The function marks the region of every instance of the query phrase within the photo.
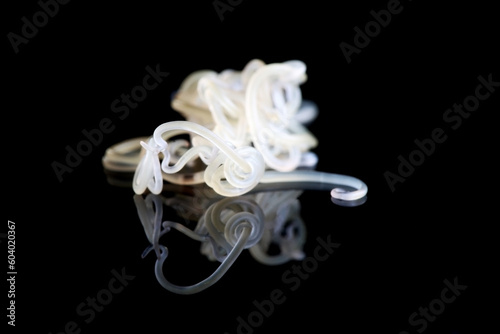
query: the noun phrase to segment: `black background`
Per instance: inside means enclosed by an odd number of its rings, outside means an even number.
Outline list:
[[[498,89],[455,131],[442,120],[445,111],[474,93],[480,75],[500,82],[498,43],[498,18],[492,5],[475,2],[436,4],[430,1],[402,1],[403,10],[348,63],[338,45],[342,42],[353,43],[355,25],[361,28],[373,19],[369,11],[386,9],[388,1],[272,2],[245,0],[219,18],[212,2],[117,2],[113,5],[75,1],[60,6],[58,13],[15,53],[6,35],[10,32],[20,34],[23,15],[30,19],[40,8],[36,1],[24,1],[22,5],[4,9],[4,62],[6,69],[3,104],[5,161],[4,213],[16,226],[16,333],[30,327],[41,333],[60,333],[68,322],[75,321],[83,333],[123,332],[137,327],[139,332],[182,332],[237,333],[237,317],[246,318],[255,308],[252,302],[267,299],[274,288],[286,291],[286,301],[254,331],[260,333],[297,331],[301,324],[311,332],[345,333],[398,332],[405,330],[415,333],[407,317],[440,296],[445,279],[467,285],[467,289],[425,329],[425,333],[476,333],[498,328],[495,289],[494,226],[499,222],[496,210],[497,132]],[[310,128],[318,139],[318,170],[357,176],[369,186],[368,200],[362,207],[348,208],[333,205],[327,192],[305,191],[300,198],[308,235],[305,252],[312,255],[317,238],[329,236],[342,246],[292,293],[280,277],[293,263],[275,267],[260,265],[245,251],[225,276],[214,286],[194,296],[175,295],[160,287],[154,275],[154,256],[140,257],[148,243],[134,206],[132,189],[109,185],[100,162],[106,148],[127,138],[150,135],[160,123],[181,118],[170,106],[170,97],[187,75],[199,69],[241,69],[254,57],[269,63],[297,59],[307,64],[308,81],[301,87],[304,98],[317,102],[320,114]],[[217,265],[200,256],[197,244],[174,232],[164,240],[172,254],[167,276],[180,284],[191,284],[209,275]],[[81,130],[97,128],[102,118],[110,118],[116,128],[60,183],[50,165],[55,161],[64,162],[66,145],[73,147],[84,138]],[[397,173],[399,155],[406,157],[416,148],[414,140],[428,138],[437,127],[445,129],[448,138],[392,193],[383,175],[387,171]],[[142,82],[147,65],[171,73],[124,121],[111,111],[110,103]],[[78,305],[107,286],[115,269],[136,277],[88,324],[75,312]]]

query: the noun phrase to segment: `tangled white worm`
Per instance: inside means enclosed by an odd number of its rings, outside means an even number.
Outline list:
[[[137,194],[143,194],[148,188],[153,194],[158,194],[162,191],[163,183],[162,171],[168,175],[177,174],[193,159],[200,158],[207,166],[204,171],[196,173],[190,183],[200,183],[204,182],[222,196],[237,196],[247,193],[260,183],[312,182],[339,185],[341,188],[334,188],[331,192],[331,196],[337,199],[350,201],[364,197],[367,192],[367,184],[356,178],[345,175],[305,170],[299,170],[288,172],[266,171],[264,160],[256,148],[249,146],[236,148],[206,128],[198,124],[186,121],[175,121],[162,124],[155,131],[153,136],[148,143],[140,142],[146,151],[138,165],[134,175],[133,188]],[[167,139],[186,133],[191,133],[201,137],[211,145],[198,145],[187,149],[174,165],[170,165],[171,153],[168,149]],[[184,178],[169,178],[165,178],[174,183],[185,184]],[[165,156],[160,164],[160,152]],[[343,187],[353,188],[352,192]]]
[[[133,189],[139,195],[148,189],[155,194],[161,193],[164,179],[177,184],[190,184],[205,183],[222,196],[237,196],[250,192],[258,183],[291,182],[306,182],[327,183],[336,187],[330,192],[333,198],[347,201],[358,200],[367,194],[367,184],[356,178],[345,175],[298,170],[302,166],[313,167],[317,162],[317,156],[310,150],[317,145],[317,139],[303,126],[317,115],[317,109],[313,102],[303,102],[299,85],[306,80],[306,65],[298,60],[265,65],[261,60],[251,60],[242,71],[227,70],[218,74],[212,71],[201,71],[193,73],[185,79],[172,102],[172,107],[186,117],[187,121],[172,121],[158,126],[149,140],[140,142],[145,152],[135,171]],[[187,174],[180,171],[187,166],[191,166],[195,159],[200,159],[206,166],[205,170]],[[116,153],[104,162],[117,167]],[[168,140],[183,134],[190,134],[190,140]]]
[[[236,148],[224,141],[210,130],[198,124],[186,121],[175,121],[162,124],[155,131],[153,136],[148,143],[140,142],[146,151],[135,172],[133,183],[133,189],[137,194],[141,194],[148,188],[152,193],[157,194],[161,192],[163,184],[162,170],[168,174],[176,174],[191,160],[198,157],[208,166],[203,173],[203,181],[218,193],[224,196],[236,196],[246,193],[258,184],[264,173],[265,165],[261,155],[255,148],[248,146]],[[168,145],[166,139],[185,133],[192,133],[201,137],[214,146],[200,145],[191,147],[184,153],[174,165],[170,165],[170,153],[167,149]],[[159,155],[160,151],[165,156],[160,165]],[[198,174],[196,178],[201,181]]]

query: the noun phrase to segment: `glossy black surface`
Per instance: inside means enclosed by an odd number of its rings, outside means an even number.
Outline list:
[[[433,2],[401,1],[399,11],[348,63],[339,44],[343,42],[354,45],[355,29],[375,19],[370,11],[378,12],[394,2],[291,3],[284,0],[274,7],[263,1],[233,1],[232,11],[225,11],[222,22],[212,2],[159,4],[118,3],[114,6],[76,2],[65,3],[15,54],[8,33],[22,34],[23,16],[31,20],[41,7],[35,0],[5,11],[4,49],[6,70],[3,103],[5,161],[4,214],[16,224],[16,327],[5,325],[9,333],[36,329],[40,333],[92,333],[123,332],[139,326],[141,333],[187,332],[192,333],[269,333],[296,332],[303,323],[310,333],[486,333],[497,317],[493,267],[498,265],[496,232],[497,136],[500,85],[497,19],[492,5],[454,3],[437,7]],[[126,139],[150,134],[163,122],[182,119],[170,106],[171,95],[189,73],[201,69],[240,69],[254,57],[269,63],[299,58],[307,64],[308,81],[302,86],[303,98],[317,102],[320,116],[308,127],[319,138],[317,170],[357,176],[370,188],[364,205],[344,208],[332,202],[328,190],[304,190],[298,197],[299,215],[308,233],[303,248],[307,261],[293,260],[277,266],[262,265],[245,249],[220,281],[200,293],[185,296],[167,291],[155,277],[155,252],[141,256],[150,245],[138,214],[134,194],[126,182],[111,185],[100,161],[107,147]],[[164,276],[177,285],[190,285],[207,278],[219,265],[200,253],[200,243],[173,229],[160,238],[170,253],[164,264]],[[86,133],[96,134],[88,155],[72,162],[72,170],[58,179],[52,164],[65,162],[67,152],[86,139]],[[143,101],[125,108],[124,94],[129,94],[153,70],[166,72]],[[474,112],[450,114],[447,110],[469,98],[489,75],[493,84],[478,91],[485,97]],[[397,176],[400,160],[413,158],[419,165],[410,170],[402,167],[404,182],[397,182],[393,192],[385,176],[388,171]],[[185,223],[173,207],[164,206],[164,219]],[[8,286],[4,284],[4,314],[8,305]],[[428,143],[428,154],[418,152],[420,143]],[[2,237],[2,252],[6,263],[6,239]],[[424,315],[426,307],[438,313]],[[194,229],[196,218],[187,225]],[[326,243],[330,248],[317,249]]]

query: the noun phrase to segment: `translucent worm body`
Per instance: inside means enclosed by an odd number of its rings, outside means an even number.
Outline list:
[[[317,140],[304,125],[316,117],[317,109],[315,103],[303,101],[299,85],[306,81],[306,65],[297,60],[265,65],[261,60],[251,60],[242,71],[226,70],[220,73],[205,70],[192,73],[182,83],[172,102],[172,106],[188,120],[167,122],[158,126],[149,140],[141,142],[144,154],[135,171],[133,189],[139,195],[148,189],[155,194],[161,193],[164,180],[178,184],[192,184],[205,183],[223,196],[237,196],[247,193],[260,183],[287,182],[314,182],[331,184],[334,189],[330,192],[333,198],[351,202],[365,196],[368,189],[364,182],[352,176],[298,169],[302,167],[314,168],[318,159],[315,153],[310,150],[317,146]],[[120,152],[109,151],[109,158],[102,162],[118,169]],[[205,164],[205,169],[187,174],[182,170],[187,166],[192,166],[198,158]],[[174,140],[177,136],[189,134],[190,140]],[[128,167],[133,161],[128,157],[123,163]],[[130,142],[120,149],[132,147]]]

